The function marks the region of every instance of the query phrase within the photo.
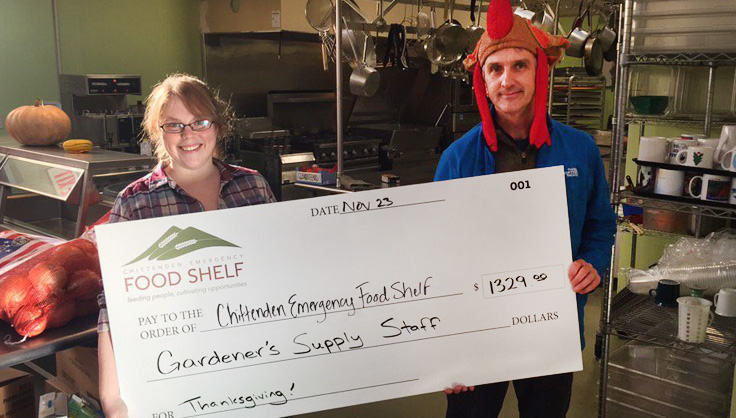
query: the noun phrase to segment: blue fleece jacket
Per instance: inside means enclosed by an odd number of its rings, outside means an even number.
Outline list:
[[[573,260],[582,259],[592,264],[602,277],[609,265],[616,230],[615,215],[610,207],[609,190],[600,153],[591,135],[548,118],[551,137],[551,146],[545,145],[540,148],[536,158],[536,168],[563,165],[566,173],[566,187]],[[435,174],[434,181],[471,177],[495,173],[495,165],[494,158],[483,136],[480,123],[448,147],[443,153]],[[577,294],[577,303],[581,342],[581,346],[585,346],[583,317],[588,295]]]

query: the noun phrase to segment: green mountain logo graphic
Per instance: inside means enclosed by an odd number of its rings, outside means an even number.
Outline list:
[[[158,260],[170,260],[195,251],[210,247],[232,247],[241,248],[236,245],[195,228],[191,227],[183,229],[173,226],[146,250],[136,258],[126,264],[126,266],[145,259],[149,261]]]

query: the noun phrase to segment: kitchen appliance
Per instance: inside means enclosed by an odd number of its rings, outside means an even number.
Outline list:
[[[335,118],[335,93],[323,91],[309,92],[302,91],[298,92],[272,92],[267,95],[268,115],[274,124],[289,130],[291,134],[289,141],[292,151],[312,152],[316,163],[322,167],[331,168],[337,163],[337,142]],[[346,171],[357,169],[374,169],[378,167],[381,139],[374,135],[367,135],[354,132],[345,132],[343,139],[343,163]],[[348,122],[356,100],[353,96],[343,97],[343,111],[344,125]]]
[[[141,75],[109,74],[105,75],[91,74],[82,75],[72,74],[61,74],[59,77],[62,108],[70,118],[72,123],[72,138],[82,138],[91,140],[95,144],[107,149],[139,153],[138,142],[142,130],[141,125],[143,119],[144,107],[141,103],[130,108],[127,104],[126,95],[142,95]]]
[[[423,173],[418,173],[426,181],[424,171],[428,170],[433,172],[440,155],[436,151],[442,129],[441,127],[395,123],[384,123],[382,124],[372,124],[351,128],[353,134],[376,138],[380,141],[379,161],[381,170],[394,170],[404,178],[410,178],[410,173],[402,173],[402,169],[414,170],[419,169]]]
[[[475,96],[471,84],[461,79],[457,78],[452,80],[451,91],[451,127],[453,140],[458,139],[471,129],[481,121]]]

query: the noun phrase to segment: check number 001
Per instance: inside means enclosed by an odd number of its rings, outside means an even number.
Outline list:
[[[564,284],[563,266],[560,265],[556,266],[549,266],[516,271],[512,271],[488,274],[482,276],[482,286],[484,297],[489,298],[501,296],[512,295],[536,291],[549,290],[563,288]],[[476,291],[481,286],[476,285]]]

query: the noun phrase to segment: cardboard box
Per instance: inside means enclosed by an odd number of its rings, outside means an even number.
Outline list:
[[[30,375],[24,372],[9,368],[4,369],[0,369],[0,418],[34,418],[35,412],[34,408],[35,396],[32,380]]]
[[[64,418],[68,416],[68,395],[60,392],[50,392],[41,396],[39,402],[39,409],[38,418]]]
[[[71,391],[70,395],[75,394],[79,395],[99,401],[99,383],[98,360],[98,352],[96,348],[80,347],[76,347],[56,353],[56,359],[57,377],[66,384]]]
[[[318,185],[331,185],[336,184],[337,177],[336,172],[332,172],[327,169],[319,168],[318,171],[304,171],[303,172],[301,168],[297,168],[296,175],[296,182],[300,183],[304,183]]]

